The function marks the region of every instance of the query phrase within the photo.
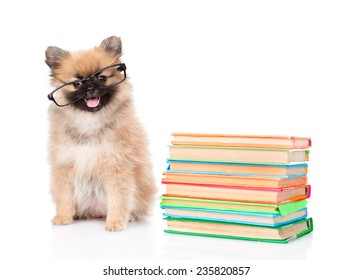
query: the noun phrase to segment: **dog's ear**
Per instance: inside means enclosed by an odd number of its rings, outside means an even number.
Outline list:
[[[47,48],[45,53],[46,57],[45,63],[53,70],[59,67],[60,63],[62,60],[69,52],[57,47],[51,46]]]
[[[122,52],[122,43],[120,37],[112,36],[105,39],[101,42],[100,47],[105,50],[105,51],[117,56],[121,56]]]

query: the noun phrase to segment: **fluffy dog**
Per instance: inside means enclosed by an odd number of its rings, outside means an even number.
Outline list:
[[[49,161],[51,169],[51,191],[53,200],[56,205],[56,214],[51,222],[56,225],[64,225],[72,223],[74,219],[85,218],[106,218],[106,229],[110,231],[119,231],[124,229],[129,221],[144,220],[155,198],[156,190],[146,136],[143,127],[136,116],[131,93],[131,86],[126,75],[126,67],[121,61],[122,47],[120,38],[113,36],[102,41],[99,46],[85,51],[69,52],[57,47],[48,47],[45,53],[46,57],[45,61],[50,68],[52,85],[56,88],[48,97],[53,101],[48,110],[50,127],[49,144]]]

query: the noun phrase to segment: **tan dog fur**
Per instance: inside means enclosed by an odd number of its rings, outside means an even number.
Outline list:
[[[52,103],[48,111],[50,124],[49,147],[49,161],[51,169],[51,191],[53,200],[56,205],[56,213],[51,222],[56,225],[70,224],[76,218],[106,217],[106,230],[115,231],[123,230],[129,221],[143,220],[146,216],[154,201],[156,191],[148,147],[148,142],[144,130],[136,116],[133,104],[131,86],[128,79],[118,85],[117,92],[112,95],[110,102],[97,112],[89,112],[77,109],[72,105],[61,108]],[[60,86],[63,81],[67,82],[75,80],[77,73],[85,78],[98,70],[109,65],[120,62],[121,50],[121,40],[116,37],[110,37],[105,40],[97,47],[90,50],[71,53],[64,51],[58,53],[58,47],[49,47],[46,52],[46,62],[50,66],[53,86]]]

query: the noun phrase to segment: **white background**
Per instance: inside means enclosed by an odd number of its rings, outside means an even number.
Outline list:
[[[74,278],[103,279],[102,269],[110,265],[115,268],[125,265],[130,267],[155,266],[159,265],[177,268],[211,265],[252,266],[248,279],[283,277],[290,279],[314,277],[321,275],[333,276],[350,274],[349,270],[351,244],[349,240],[351,188],[351,137],[352,11],[349,1],[104,1],[14,1],[2,2],[0,14],[1,37],[0,68],[1,87],[0,100],[1,146],[0,244],[1,272],[8,279],[50,275],[50,279]],[[123,43],[128,75],[134,86],[134,95],[138,113],[148,132],[159,193],[162,194],[161,175],[166,167],[167,148],[173,131],[192,132],[310,136],[313,141],[309,166],[309,181],[313,189],[308,207],[309,213],[314,219],[315,232],[289,245],[284,245],[167,235],[162,232],[165,227],[156,200],[153,215],[147,223],[131,224],[126,231],[118,233],[104,232],[104,221],[81,221],[69,226],[55,227],[49,223],[55,211],[49,195],[48,168],[46,158],[48,93],[51,89],[49,85],[49,70],[44,61],[44,53],[47,46],[52,45],[71,50],[87,49],[96,45],[111,35],[121,36]]]

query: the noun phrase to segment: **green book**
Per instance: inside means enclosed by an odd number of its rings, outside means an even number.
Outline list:
[[[197,209],[220,210],[228,210],[248,212],[261,213],[274,214],[287,215],[298,211],[306,207],[308,202],[307,200],[303,200],[278,204],[271,204],[257,203],[243,202],[227,201],[219,200],[203,199],[191,198],[168,196],[160,196],[161,201],[160,205],[162,208],[169,207],[190,208]]]
[[[209,237],[233,239],[255,241],[279,243],[288,243],[313,231],[313,220],[310,218],[298,221],[282,226],[276,227],[272,227],[252,225],[247,225],[236,223],[213,221],[207,221],[194,219],[180,218],[173,218],[169,217],[164,219],[167,220],[168,228],[165,233],[188,235]]]

